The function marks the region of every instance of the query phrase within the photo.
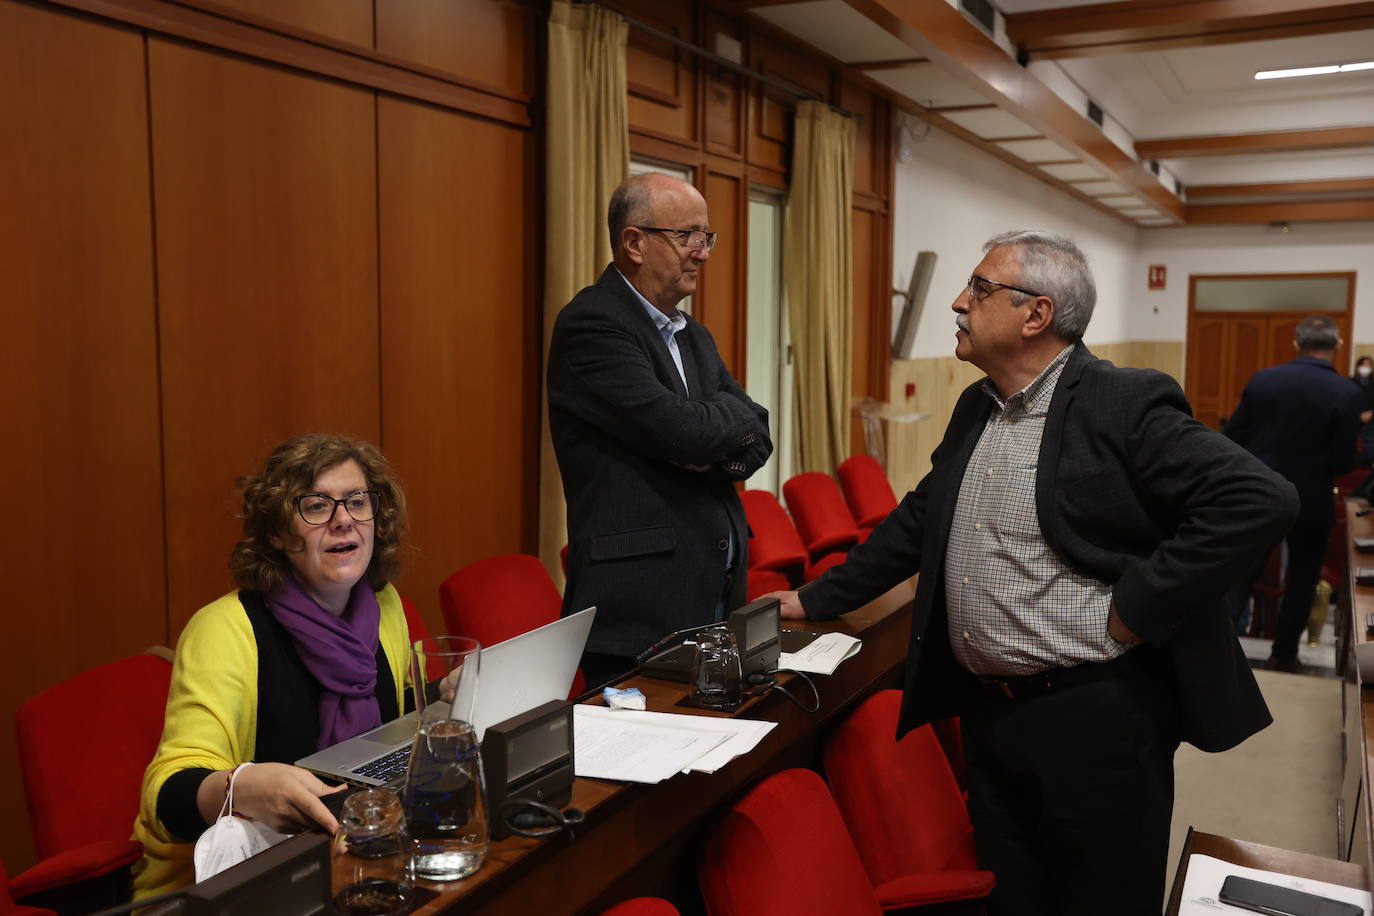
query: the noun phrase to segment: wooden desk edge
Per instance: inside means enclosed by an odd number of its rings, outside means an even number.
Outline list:
[[[1190,827],[1181,855],[1165,916],[1175,916],[1179,911],[1189,860],[1194,853],[1207,855],[1236,865],[1300,877],[1363,890],[1369,888],[1367,871],[1362,865],[1201,832]]]

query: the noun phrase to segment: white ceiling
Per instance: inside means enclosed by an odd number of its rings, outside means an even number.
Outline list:
[[[1255,81],[1255,70],[1374,59],[1374,27],[1363,30],[1250,42],[1052,59],[1033,58],[1026,72],[1078,110],[1089,97],[1106,111],[1108,135],[1134,156],[1133,141],[1170,138],[1374,125],[1374,70],[1298,79]],[[843,0],[812,0],[754,7],[750,12],[838,59],[854,65],[910,60],[918,56],[918,50]],[[1282,182],[1338,178],[1374,178],[1374,145],[1357,149],[1162,160],[1163,186],[1172,190],[1171,175],[1188,185]],[[1121,195],[1131,191],[1101,163],[1091,161],[1076,148],[1044,138],[1037,128],[1005,109],[941,112],[942,117],[1028,163],[1064,163],[1043,166],[1042,172],[1087,193]],[[867,75],[928,110],[985,104],[998,95],[961,72],[948,73],[932,62],[865,70]],[[1093,5],[1101,0],[993,0],[1003,14]],[[994,40],[1010,56],[1015,48],[999,28]],[[1292,0],[1291,9],[1306,12],[1313,5],[1305,0]],[[1155,224],[1163,215],[1152,210],[1137,221]]]

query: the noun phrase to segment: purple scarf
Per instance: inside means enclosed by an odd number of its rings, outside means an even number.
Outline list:
[[[376,651],[379,643],[380,607],[365,577],[355,585],[343,614],[338,617],[321,607],[299,584],[293,575],[289,575],[284,583],[264,597],[274,617],[291,635],[297,652],[307,669],[320,683],[323,689],[319,701],[319,735],[316,749],[323,749],[381,724],[379,707],[375,696],[377,677]]]

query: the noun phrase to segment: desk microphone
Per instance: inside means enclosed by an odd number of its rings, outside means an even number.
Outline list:
[[[637,667],[667,646],[685,635],[719,625],[716,621],[708,624],[683,629],[673,632],[652,644],[635,658]]]
[[[1363,517],[1372,513],[1374,513],[1374,507],[1369,508],[1361,509],[1355,512],[1355,517]]]

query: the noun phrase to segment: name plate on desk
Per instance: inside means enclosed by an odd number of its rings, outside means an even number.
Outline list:
[[[1353,576],[1356,584],[1366,586],[1374,585],[1374,567],[1370,566],[1361,566],[1354,569]]]
[[[1357,552],[1366,553],[1374,553],[1374,537],[1364,536],[1357,536],[1352,538],[1352,542]]]

